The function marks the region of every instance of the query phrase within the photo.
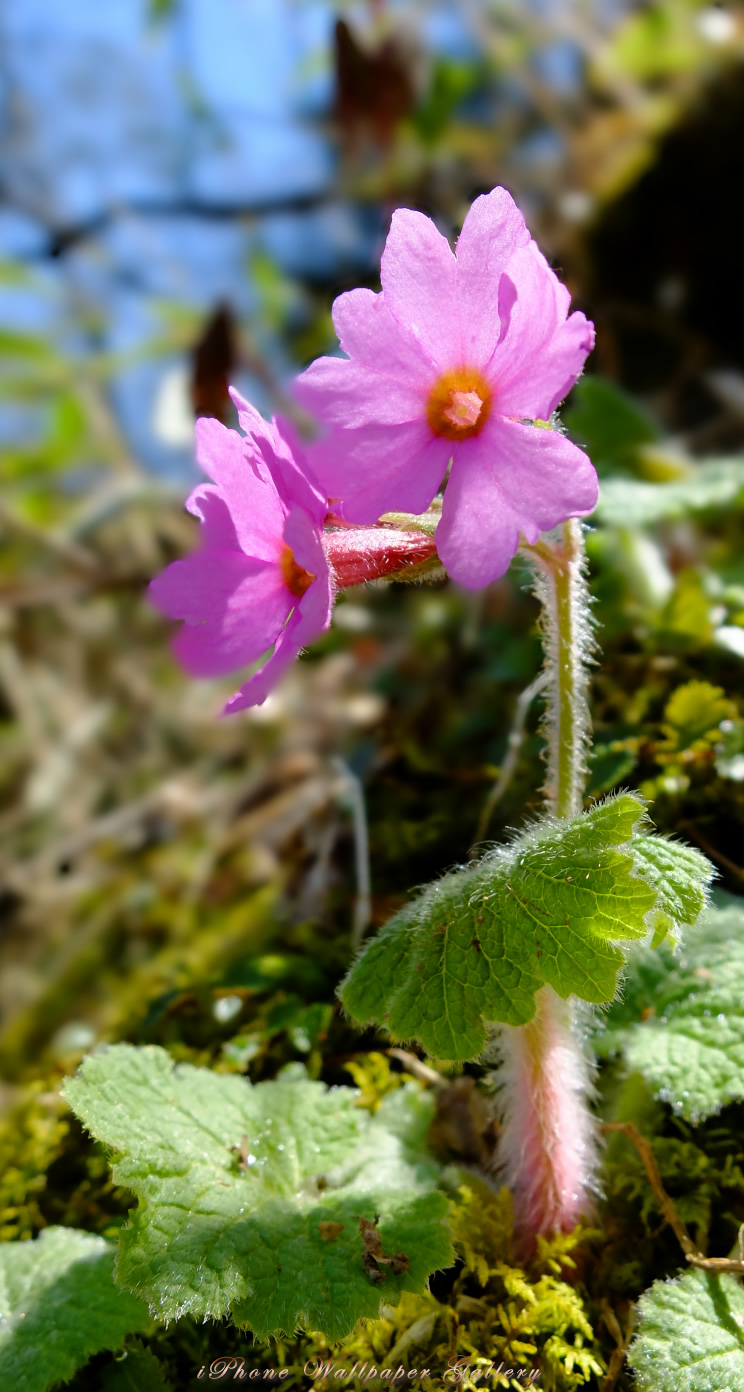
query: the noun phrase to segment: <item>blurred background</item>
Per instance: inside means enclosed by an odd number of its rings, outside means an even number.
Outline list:
[[[314,355],[335,349],[329,306],[342,289],[377,285],[380,253],[393,207],[419,207],[453,236],[475,195],[504,183],[579,305],[597,322],[597,350],[563,414],[568,431],[591,451],[604,485],[588,542],[603,663],[596,671],[592,794],[633,785],[650,797],[655,822],[707,850],[728,889],[742,891],[744,599],[744,306],[739,199],[744,176],[744,7],[683,0],[405,0],[351,5],[322,0],[76,0],[2,0],[0,39],[0,879],[2,1100],[27,1151],[5,1197],[4,1235],[23,1236],[49,1220],[105,1227],[111,1208],[85,1190],[48,1089],[96,1041],[120,1037],[167,1043],[177,1054],[262,1078],[293,1059],[329,1081],[348,1081],[343,1062],[372,1047],[339,1019],[333,991],[351,956],[353,925],[380,924],[411,890],[540,808],[539,702],[517,704],[541,667],[535,605],[518,570],[480,595],[447,586],[371,587],[343,594],[331,629],[261,710],[225,721],[217,713],[238,682],[195,683],[181,674],[169,652],[169,628],[143,597],[149,578],[195,543],[196,525],[181,505],[197,474],[191,443],[196,413],[233,422],[226,383],[233,382],[265,413],[288,408],[287,383]],[[29,1180],[59,1160],[54,1184]]]

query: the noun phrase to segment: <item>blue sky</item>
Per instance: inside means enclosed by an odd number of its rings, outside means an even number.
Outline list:
[[[174,20],[149,25],[145,0],[5,0],[0,30],[4,59],[0,74],[0,182],[9,200],[0,210],[0,258],[25,260],[37,267],[37,284],[24,288],[0,285],[0,318],[7,327],[45,332],[57,342],[69,341],[72,302],[94,308],[104,322],[104,347],[133,350],[158,329],[157,299],[183,303],[206,311],[224,296],[248,319],[256,302],[249,267],[256,249],[266,249],[288,275],[328,275],[341,265],[367,275],[379,254],[379,228],[354,205],[333,194],[336,154],[322,124],[332,95],[329,42],[337,9],[329,0],[181,0]],[[151,430],[152,409],[162,373],[174,364],[146,362],[119,375],[113,397],[133,448],[156,469],[183,468],[187,456],[163,449]],[[438,47],[460,52],[468,40],[454,2],[427,5],[428,38]],[[91,227],[54,263],[46,255],[53,230]],[[290,199],[305,199],[309,208],[259,212]],[[261,215],[241,219],[220,215],[237,205]],[[276,343],[274,369],[287,371]],[[418,8],[408,0],[399,7],[410,14]],[[8,415],[0,430],[6,438],[12,421]]]

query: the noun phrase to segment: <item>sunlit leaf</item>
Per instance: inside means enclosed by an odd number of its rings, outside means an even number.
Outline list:
[[[731,1275],[717,1276],[697,1270],[687,1272],[675,1281],[656,1281],[639,1301],[640,1330],[629,1351],[629,1361],[636,1375],[636,1384],[641,1392],[731,1392],[744,1392],[744,1289]]]
[[[103,1238],[76,1229],[46,1228],[35,1240],[0,1244],[0,1377],[3,1385],[21,1392],[42,1392],[53,1384],[68,1380],[93,1354],[119,1347],[128,1333],[145,1330],[151,1322],[145,1302],[114,1286],[113,1273],[116,1248]]]
[[[660,1096],[690,1121],[711,1115],[730,1102],[744,1099],[744,901],[729,897],[724,908],[713,908],[684,933],[682,955],[674,957],[665,947],[656,954],[643,954],[638,965],[631,957],[624,1000],[612,1006],[607,1019],[607,1039],[603,1047],[620,1048],[629,1067],[641,1074]]]
[[[251,1086],[247,1080],[174,1063],[164,1050],[118,1045],[85,1061],[78,1076],[66,1082],[64,1094],[74,1111],[99,1140],[121,1152],[114,1165],[114,1179],[133,1190],[141,1201],[122,1237],[116,1280],[143,1295],[160,1318],[231,1316],[237,1324],[250,1326],[259,1337],[304,1325],[336,1339],[349,1332],[359,1317],[376,1318],[383,1301],[393,1305],[404,1291],[424,1291],[430,1273],[451,1261],[450,1239],[444,1223],[446,1199],[434,1189],[439,1169],[426,1152],[425,1137],[431,1118],[433,1100],[414,1085],[386,1097],[374,1117],[359,1107],[354,1089],[326,1088],[301,1074]],[[377,1214],[384,1253],[405,1255],[397,1268],[382,1267],[373,1280],[364,1266],[360,1218],[372,1222]]]
[[[509,847],[492,852],[474,867],[450,874],[428,888],[393,918],[352,967],[339,993],[348,1012],[360,1023],[379,1022],[397,1039],[417,1039],[434,1056],[449,1059],[475,1058],[484,1046],[489,1020],[521,1025],[533,1017],[535,992],[548,983],[564,998],[574,994],[589,1002],[609,1001],[613,997],[625,953],[615,944],[644,936],[659,915],[698,913],[703,900],[699,884],[674,901],[668,875],[708,878],[708,863],[695,853],[666,841],[646,855],[644,837],[632,839],[644,807],[636,797],[625,793],[564,824],[548,822],[530,830]]]

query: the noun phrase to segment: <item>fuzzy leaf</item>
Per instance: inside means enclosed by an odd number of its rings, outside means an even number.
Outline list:
[[[725,910],[711,910],[684,935],[684,956],[675,959],[670,954],[658,958],[655,980],[649,975],[648,961],[640,967],[653,989],[644,996],[635,988],[638,969],[631,963],[629,993],[632,1006],[613,1008],[608,1018],[608,1032],[615,1045],[622,1048],[628,1067],[641,1073],[658,1094],[689,1120],[702,1120],[730,1102],[744,1098],[744,901],[727,898]],[[659,980],[662,962],[668,967]]]
[[[451,1244],[444,1222],[446,1198],[433,1190],[439,1169],[423,1149],[433,1101],[413,1084],[384,1099],[374,1118],[356,1105],[357,1093],[294,1076],[252,1086],[247,1080],[174,1063],[165,1050],[118,1045],[88,1058],[63,1090],[69,1105],[98,1139],[122,1152],[112,1169],[117,1182],[131,1188],[142,1201],[122,1234],[116,1280],[146,1297],[159,1318],[230,1316],[262,1337],[278,1331],[291,1332],[301,1323],[336,1339],[349,1332],[359,1317],[376,1318],[382,1302],[395,1303],[403,1291],[422,1291],[432,1271],[451,1263]],[[374,1284],[364,1269],[360,1216],[372,1220],[378,1212],[384,1253],[405,1252],[410,1264],[407,1274],[385,1269],[385,1281]]]
[[[146,1305],[134,1296],[115,1287],[113,1279],[115,1248],[101,1237],[73,1229],[55,1227],[44,1229],[36,1240],[1,1244],[0,1248],[0,1384],[20,1392],[42,1392],[51,1385],[69,1379],[94,1353],[119,1347],[128,1333],[147,1329],[151,1322]]]
[[[490,853],[477,866],[445,876],[397,914],[354,964],[340,992],[348,1013],[361,1024],[376,1020],[398,1039],[418,1039],[433,1056],[449,1059],[473,1058],[483,1049],[489,1020],[522,1025],[534,1016],[534,994],[546,982],[565,998],[572,994],[593,1003],[612,1000],[624,954],[614,943],[643,937],[658,915],[692,922],[703,905],[699,877],[706,879],[710,868],[697,854],[666,840],[649,850],[649,837],[633,836],[644,807],[636,797],[625,793],[564,824],[544,823],[507,848]]]
[[[700,1271],[688,1271],[675,1281],[656,1281],[639,1301],[640,1331],[629,1351],[629,1361],[635,1372],[639,1392],[744,1392],[744,1291],[738,1281],[727,1274],[719,1277]]]
[[[636,871],[656,893],[656,901],[650,920],[659,940],[682,925],[694,925],[705,907],[706,888],[713,874],[713,868],[707,858],[693,848],[658,835],[635,836],[632,843]]]

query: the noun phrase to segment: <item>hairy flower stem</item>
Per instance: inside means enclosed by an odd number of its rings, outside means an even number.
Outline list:
[[[522,1027],[503,1027],[499,1037],[502,1126],[498,1158],[504,1169],[504,1178],[514,1193],[518,1236],[523,1247],[529,1252],[537,1235],[570,1230],[591,1207],[589,1188],[593,1173],[595,1150],[594,1123],[586,1101],[591,1089],[588,1065],[575,1033],[574,1004],[561,998],[548,986],[537,993],[534,1019]]]
[[[544,729],[547,745],[548,762],[545,794],[549,809],[559,818],[575,817],[582,809],[589,727],[587,662],[591,648],[588,592],[584,576],[585,554],[580,523],[572,519],[563,525],[561,541],[554,544],[542,541],[531,550],[536,570],[536,592],[543,608],[542,633],[548,681]]]
[[[591,1086],[588,1066],[578,1037],[575,1002],[563,1000],[547,985],[537,994],[535,1016],[525,1027],[502,1027],[498,1036],[502,1113],[500,1156],[505,1178],[515,1194],[519,1235],[528,1250],[538,1234],[571,1229],[590,1208],[596,1152],[595,1126],[587,1104]],[[587,662],[592,638],[584,573],[584,548],[580,524],[571,520],[564,525],[560,542],[540,541],[530,552],[537,572],[536,590],[542,605],[547,699],[544,728],[549,756],[545,792],[548,807],[558,819],[577,816],[582,808],[589,723]]]

